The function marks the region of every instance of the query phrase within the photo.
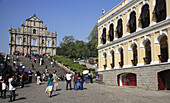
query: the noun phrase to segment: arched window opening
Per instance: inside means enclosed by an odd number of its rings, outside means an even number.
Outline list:
[[[149,6],[150,5],[146,4],[142,7],[142,10],[139,20],[141,22],[142,26],[142,28],[148,27],[150,24],[150,18],[149,14],[150,16],[149,11]]]
[[[124,62],[123,49],[121,47],[119,51],[120,53],[120,60],[119,64],[121,68],[123,67],[124,63]]]
[[[34,28],[33,30],[33,34],[36,34],[36,30]]]
[[[36,39],[33,39],[32,42],[32,46],[36,46]]]
[[[147,57],[143,58],[145,63],[146,64],[150,64],[151,60],[151,44],[149,40],[147,40],[145,46],[145,56]]]
[[[167,37],[165,36],[163,36],[160,41],[160,53],[162,54],[158,55],[160,61],[163,62],[167,62],[168,58],[168,48]]]
[[[47,47],[49,47],[49,41],[47,41]]]
[[[104,69],[106,69],[107,65],[107,54],[106,53],[102,54],[104,55],[105,63],[103,66],[104,66]]]
[[[137,45],[135,43],[133,46],[133,60],[131,60],[132,64],[134,65],[132,66],[136,66],[138,62],[137,51]]]
[[[136,14],[134,10],[130,15],[130,18],[128,24],[130,31],[130,33],[132,33],[136,31]]]
[[[42,44],[44,44],[44,39],[42,39]]]
[[[110,64],[112,69],[113,67],[114,69],[115,63],[114,53],[113,49],[110,53],[112,57],[112,63]]]
[[[24,37],[23,42],[26,42],[26,38],[25,39]]]
[[[21,38],[18,38],[17,40],[17,44],[20,45],[21,45]]]
[[[102,39],[102,43],[105,44],[106,42],[106,28],[103,29]]]
[[[109,33],[109,37],[110,41],[113,41],[114,39],[114,25],[112,23],[110,26]]]
[[[166,4],[165,0],[156,0],[156,5],[154,9],[153,14],[155,14],[156,18],[156,22],[158,22],[162,21],[166,19]]]
[[[11,36],[11,40],[12,42],[14,38],[12,37],[14,36]]]
[[[122,19],[119,19],[118,22],[117,26],[117,30],[118,38],[121,38],[123,34],[123,30]]]

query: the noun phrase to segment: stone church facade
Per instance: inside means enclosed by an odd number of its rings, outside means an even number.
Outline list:
[[[11,54],[15,52],[25,53],[32,54],[45,54],[52,55],[50,56],[56,55],[56,44],[57,34],[58,33],[54,32],[47,31],[47,26],[45,25],[43,25],[43,21],[41,20],[34,14],[32,17],[26,19],[26,23],[22,22],[21,28],[15,28],[17,27],[12,28],[12,25],[10,28],[9,33],[10,31],[9,44],[9,53]]]

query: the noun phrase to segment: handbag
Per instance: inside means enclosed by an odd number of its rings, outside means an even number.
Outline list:
[[[17,87],[17,82],[13,79],[11,82],[11,84],[13,87]]]
[[[45,91],[45,93],[49,93],[49,87],[47,87]]]

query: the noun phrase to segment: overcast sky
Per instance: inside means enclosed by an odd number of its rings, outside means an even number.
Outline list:
[[[8,53],[9,41],[9,30],[11,23],[13,28],[16,24],[16,27],[21,27],[22,21],[24,21],[24,24],[27,17],[33,16],[34,14],[44,22],[43,25],[47,24],[47,30],[50,31],[56,31],[58,35],[57,36],[57,46],[59,46],[60,42],[61,42],[63,37],[73,35],[75,39],[80,40],[84,40],[82,41],[88,42],[86,38],[88,37],[91,31],[97,22],[98,18],[101,17],[102,13],[102,9],[103,9],[107,12],[110,10],[122,1],[123,0],[0,0],[0,52],[4,52]]]

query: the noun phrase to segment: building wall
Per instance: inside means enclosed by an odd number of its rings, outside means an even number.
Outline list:
[[[161,36],[160,35],[164,35],[169,36],[170,34],[169,35],[170,30],[169,28],[163,29],[162,30],[162,26],[158,28],[155,28],[152,32],[154,33],[144,35],[140,35],[142,36],[138,38],[132,38],[128,40],[130,41],[126,41],[121,44],[116,43],[112,45],[107,46],[99,50],[99,55],[101,55],[102,56],[98,58],[101,59],[102,62],[99,64],[100,68],[98,69],[104,69],[103,65],[104,65],[105,61],[104,63],[104,57],[102,58],[103,53],[106,52],[107,56],[108,62],[110,62],[110,61],[112,57],[107,55],[110,55],[110,50],[113,49],[115,53],[116,58],[115,60],[116,66],[115,64],[115,69],[116,69],[120,68],[118,62],[120,62],[120,55],[118,49],[118,48],[122,47],[124,51],[124,67],[131,67],[132,65],[131,59],[132,61],[133,57],[132,53],[133,53],[130,46],[132,46],[130,45],[134,43],[136,44],[138,49],[137,48],[138,54],[138,64],[136,65],[140,66],[144,65],[144,61],[143,59],[145,56],[145,49],[142,45],[144,44],[142,44],[144,40],[149,39],[151,43],[151,48],[152,60],[151,64],[155,64],[159,63],[159,60],[158,55],[160,55],[160,47],[159,42],[157,45],[156,39],[157,41],[157,37]],[[107,64],[108,69],[110,67],[110,63],[108,63]],[[170,41],[168,38],[168,43],[169,45]],[[162,33],[160,34],[160,28]],[[169,55],[169,58],[167,62],[169,61],[170,57]],[[168,26],[169,26],[169,24],[165,25]]]
[[[170,51],[170,38],[169,40],[170,32],[170,5],[169,7],[170,2],[169,0],[165,0],[166,2],[166,19],[162,21],[158,22],[156,22],[156,18],[155,14],[153,14],[154,9],[156,5],[156,0],[123,0],[121,3],[104,15],[98,19],[98,52],[99,58],[98,56],[99,64],[99,70],[98,68],[99,73],[103,74],[103,82],[107,84],[114,85],[118,85],[117,82],[117,77],[119,74],[128,72],[135,73],[137,76],[137,87],[143,88],[147,89],[158,90],[157,73],[164,70],[169,69],[168,67],[170,62],[170,52],[168,52],[168,60],[162,64],[158,56],[159,55],[161,54],[160,45],[160,41],[159,41],[162,36],[165,36],[167,39],[168,47],[168,51]],[[140,18],[142,7],[146,4],[150,5],[149,6],[150,25],[148,27],[142,28],[142,24],[141,23],[138,19]],[[132,12],[135,11],[136,15],[136,31],[130,34],[130,30],[127,25],[130,18],[130,13]],[[145,52],[146,48],[144,46],[147,40],[149,40],[151,44],[151,62],[150,64],[146,64],[143,58],[145,58],[146,57]],[[116,31],[117,25],[117,21],[121,18],[123,22],[123,36],[119,39]],[[135,43],[137,47],[137,60],[138,62],[136,66],[134,66],[131,60],[133,60],[133,52],[132,48]],[[109,40],[109,28],[112,23],[114,26],[114,40],[112,41]],[[106,28],[106,42],[104,45],[102,42],[102,36],[104,28]],[[124,64],[122,68],[119,63],[120,61],[121,63],[121,58],[120,51],[121,47],[123,50],[123,57]],[[112,57],[110,53],[112,51],[114,51],[114,61],[115,65],[112,69],[111,65],[112,61]],[[107,59],[107,66],[106,68],[104,67],[106,59]],[[104,58],[104,53],[108,54],[106,58]]]
[[[108,85],[118,86],[118,82],[117,77],[118,75],[126,72],[127,73],[135,73],[137,78],[137,87],[140,88],[150,90],[158,90],[158,81],[157,77],[158,72],[166,70],[169,70],[170,68],[170,63],[166,64],[162,64],[158,65],[147,66],[134,68],[130,68],[117,70],[106,70],[99,73],[103,75],[103,82]]]

